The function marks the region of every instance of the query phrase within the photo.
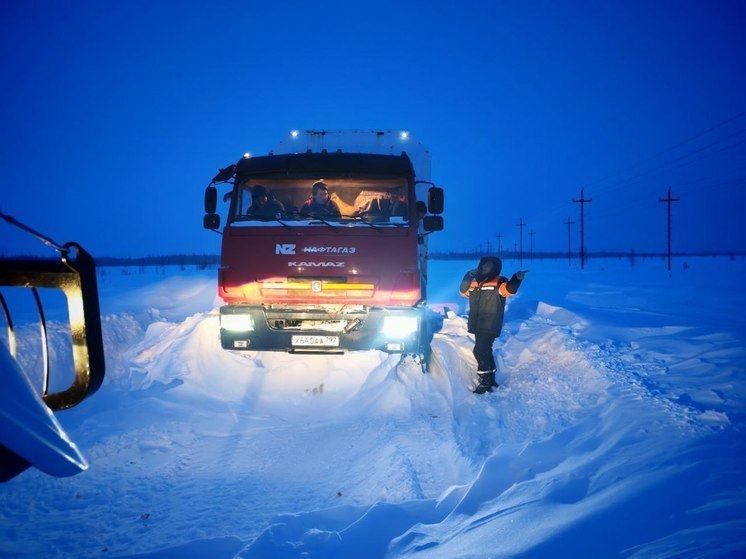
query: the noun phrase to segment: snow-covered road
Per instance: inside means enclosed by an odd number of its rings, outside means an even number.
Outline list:
[[[218,347],[213,278],[209,274],[176,272],[165,278],[110,277],[102,285],[108,380],[97,396],[58,417],[90,460],[91,469],[73,478],[56,479],[31,471],[0,487],[0,557],[379,557],[383,556],[486,557],[736,556],[746,552],[746,486],[743,481],[745,320],[730,314],[719,324],[717,313],[746,302],[738,287],[746,274],[746,262],[717,262],[731,274],[710,292],[699,292],[701,313],[690,304],[698,273],[713,266],[702,261],[670,279],[655,261],[631,269],[626,263],[604,263],[581,274],[555,263],[535,263],[519,296],[511,300],[505,332],[495,346],[501,389],[482,397],[470,393],[474,364],[464,318],[451,312],[433,341],[433,366],[427,375],[414,363],[373,351],[337,356],[226,352]],[[434,302],[453,300],[455,286],[468,263],[434,262]],[[64,332],[53,335],[54,359],[65,362]],[[26,367],[34,368],[33,335],[24,336]]]

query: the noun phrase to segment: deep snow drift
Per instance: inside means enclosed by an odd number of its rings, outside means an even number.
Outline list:
[[[0,557],[375,557],[724,557],[746,555],[746,484],[744,480],[744,366],[746,261],[696,258],[669,277],[661,261],[592,261],[584,273],[561,262],[534,262],[518,296],[510,300],[505,331],[495,346],[501,388],[491,395],[471,395],[474,362],[456,289],[470,262],[431,262],[431,302],[452,309],[433,341],[433,370],[425,375],[415,363],[373,351],[339,356],[297,356],[278,353],[231,353],[218,348],[214,272],[169,271],[167,275],[107,274],[100,284],[107,356],[107,381],[99,393],[79,407],[56,415],[89,459],[91,469],[73,478],[56,479],[31,470],[0,487]],[[37,370],[33,324],[22,326],[21,361],[30,370]],[[53,362],[66,363],[65,334],[61,325],[53,334]],[[505,261],[505,273],[516,271],[518,263]]]

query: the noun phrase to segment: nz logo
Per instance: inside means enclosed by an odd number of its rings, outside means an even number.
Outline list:
[[[276,244],[275,251],[275,255],[295,255],[296,245],[294,244]]]

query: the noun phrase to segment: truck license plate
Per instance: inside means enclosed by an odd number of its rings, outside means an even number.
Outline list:
[[[334,347],[339,347],[339,336],[307,335],[293,335],[291,340],[292,346],[311,346]]]

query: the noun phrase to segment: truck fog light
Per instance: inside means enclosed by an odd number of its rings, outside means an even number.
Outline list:
[[[417,317],[411,316],[385,316],[383,322],[382,332],[386,337],[396,339],[404,338],[417,331],[418,324]]]
[[[221,328],[234,332],[245,332],[254,330],[253,323],[250,315],[244,314],[222,314],[220,318]]]

